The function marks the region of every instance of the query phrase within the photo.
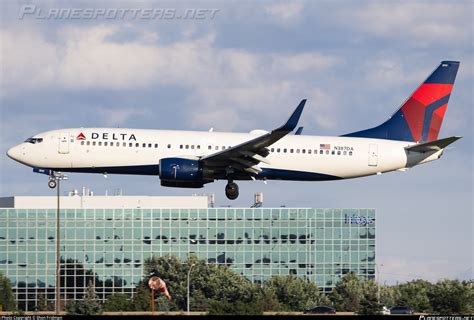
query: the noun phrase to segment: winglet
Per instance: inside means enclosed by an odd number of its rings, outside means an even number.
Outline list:
[[[295,133],[295,135],[301,135],[303,131],[304,127],[302,125],[300,128],[299,126]]]
[[[307,100],[303,99],[299,104],[290,117],[286,123],[282,126],[274,130],[275,131],[281,131],[290,132],[295,129],[297,125],[303,110],[305,104]]]

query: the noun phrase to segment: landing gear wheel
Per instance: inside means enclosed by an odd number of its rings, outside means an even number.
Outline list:
[[[51,179],[48,181],[48,186],[52,189],[56,188],[57,183],[56,182],[55,180]]]
[[[239,194],[239,188],[237,184],[233,182],[229,182],[226,186],[225,189],[225,193],[228,199],[230,200],[234,200],[238,198]]]

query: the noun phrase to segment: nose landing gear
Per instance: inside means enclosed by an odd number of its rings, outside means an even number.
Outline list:
[[[53,179],[55,178],[50,178],[50,180],[48,182],[48,186],[52,189],[56,188],[57,184],[56,180]]]
[[[238,198],[239,194],[239,188],[237,184],[232,181],[229,181],[225,188],[225,193],[226,195],[229,200],[234,200]]]

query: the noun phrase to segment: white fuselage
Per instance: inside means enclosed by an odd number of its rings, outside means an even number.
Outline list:
[[[158,175],[158,166],[160,159],[172,157],[198,159],[252,139],[265,133],[259,130],[249,133],[234,133],[154,130],[110,128],[72,128],[46,132],[37,135],[33,138],[42,138],[41,142],[31,143],[25,142],[9,150],[8,155],[21,163],[36,168],[50,169],[58,171]],[[411,159],[410,154],[403,148],[415,144],[411,142],[364,138],[288,135],[269,147],[270,153],[260,165],[263,170],[260,175],[256,175],[256,179],[311,180],[321,180],[344,179],[371,175],[406,168],[422,162],[426,162],[431,154]]]

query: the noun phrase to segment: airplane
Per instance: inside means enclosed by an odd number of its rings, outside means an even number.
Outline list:
[[[33,171],[49,175],[49,188],[56,188],[57,172],[71,172],[111,174],[149,175],[159,176],[162,186],[184,188],[199,188],[216,180],[228,180],[224,191],[228,199],[233,200],[239,196],[239,188],[235,181],[242,180],[273,180],[318,181],[339,180],[380,174],[393,171],[404,171],[415,166],[439,159],[447,146],[462,137],[458,136],[437,139],[459,66],[458,61],[443,61],[388,120],[375,127],[338,136],[309,136],[301,134],[302,128],[294,134],[288,135],[296,128],[306,102],[302,100],[285,123],[272,131],[254,130],[247,133],[185,131],[108,128],[70,128],[39,133],[7,151],[9,157],[25,165],[33,167]]]

